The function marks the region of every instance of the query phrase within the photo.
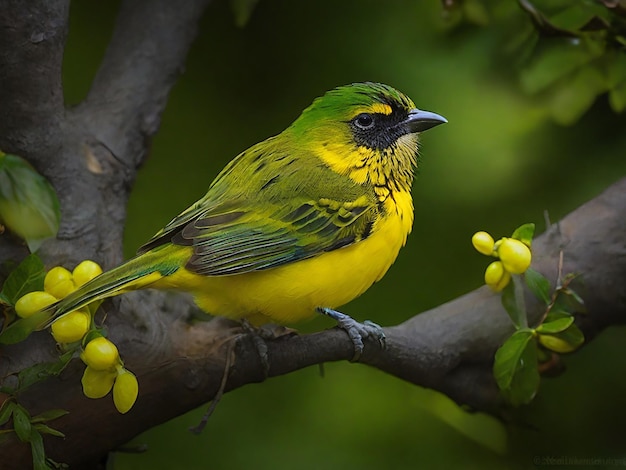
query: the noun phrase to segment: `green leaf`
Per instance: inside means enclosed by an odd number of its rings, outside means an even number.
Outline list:
[[[100,329],[97,328],[90,330],[84,337],[82,341],[83,346],[87,345],[88,343],[97,338],[102,337],[107,337],[107,332],[106,328],[102,328]]]
[[[55,236],[59,228],[60,216],[60,207],[58,199],[54,190],[50,183],[42,176],[25,160],[18,156],[1,154],[0,159],[0,219],[4,225],[27,242],[31,251],[36,251],[44,239]]]
[[[573,322],[568,328],[563,331],[553,334],[539,334],[539,342],[546,348],[559,353],[568,353],[574,351],[584,343],[584,335],[576,325]]]
[[[512,383],[514,374],[525,349],[528,343],[533,337],[532,330],[519,330],[506,340],[504,344],[496,351],[494,366],[494,376],[499,387],[503,390],[509,389]]]
[[[43,439],[41,435],[37,430],[33,429],[30,437],[33,466],[33,470],[49,470],[49,467],[47,466],[44,446]]]
[[[61,409],[51,409],[33,417],[30,422],[34,424],[37,423],[42,423],[47,421],[51,421],[66,415],[69,413],[67,410]]]
[[[550,283],[547,278],[537,271],[529,267],[523,275],[527,286],[534,295],[548,305],[551,303],[551,288]]]
[[[567,329],[574,321],[574,316],[569,316],[561,318],[550,321],[545,321],[535,329],[538,333],[547,334],[552,334],[559,333]]]
[[[479,26],[485,26],[489,24],[489,14],[485,6],[482,1],[478,0],[463,0],[462,5],[463,13],[465,18],[469,23],[478,25]]]
[[[557,290],[557,294],[550,312],[566,312],[570,314],[575,313],[586,313],[586,308],[584,304],[578,295],[571,295],[571,289],[563,289]]]
[[[535,27],[530,22],[524,22],[522,26],[512,29],[508,41],[502,45],[503,53],[507,55],[518,70],[530,60],[539,41],[540,37]]]
[[[10,305],[14,305],[18,299],[27,293],[37,290],[43,290],[44,280],[46,273],[43,262],[36,254],[30,254],[10,273],[5,282],[0,293],[0,298]]]
[[[580,295],[575,291],[571,288],[568,288],[564,290],[565,294],[572,297],[574,301],[581,305],[584,305],[584,301]]]
[[[537,363],[537,348],[536,343],[533,339],[533,331],[529,329],[524,329],[516,332],[500,347],[496,353],[493,370],[494,376],[500,389],[508,400],[515,406],[528,403],[533,399],[537,391],[540,380]]]
[[[605,59],[607,78],[608,87],[611,88],[626,84],[626,54],[619,51],[612,51],[605,54]]]
[[[0,427],[7,423],[11,416],[14,410],[15,404],[11,399],[7,399],[3,404],[2,408],[0,408]]]
[[[22,370],[18,374],[18,379],[19,383],[18,390],[23,390],[38,382],[46,379],[50,377],[59,375],[65,368],[68,365],[74,354],[74,350],[70,350],[61,355],[56,362],[37,364]]]
[[[35,424],[33,427],[38,431],[43,434],[48,434],[57,437],[61,437],[61,438],[65,437],[65,434],[59,431],[44,424],[38,423],[40,424]]]
[[[253,11],[259,0],[231,0],[230,2],[231,8],[235,17],[235,24],[239,27],[244,27],[248,22],[251,16]]]
[[[16,405],[14,409],[13,416],[13,421],[14,429],[19,439],[23,442],[29,442],[31,438],[32,428],[30,421],[30,417],[27,411],[20,405]]]
[[[546,14],[543,11],[547,5],[534,5],[538,2],[526,0],[518,0],[519,6],[531,17],[533,25],[544,35],[552,37],[564,36],[567,37],[572,37],[573,33],[565,29],[560,28],[553,24]],[[562,7],[565,5],[559,5],[559,2],[555,0],[551,0],[550,4],[552,12],[557,7]]]
[[[517,329],[521,328],[525,321],[525,312],[519,310],[519,307],[515,297],[515,292],[514,283],[510,282],[502,291],[501,300],[503,306]]]
[[[24,319],[15,321],[11,324],[0,333],[0,344],[13,344],[18,343],[24,340],[34,331],[34,327],[29,325],[28,323],[24,324]]]
[[[568,125],[572,124],[577,120],[591,107],[598,95],[604,93],[607,89],[607,85],[605,74],[596,66],[591,64],[584,67],[562,80],[555,86],[549,99],[549,108],[552,116],[557,123],[564,125]]]
[[[23,370],[18,373],[18,382],[19,380],[18,390],[23,390],[42,380],[43,380],[51,375],[48,372],[49,363],[43,364],[36,364]]]
[[[513,233],[511,238],[516,239],[527,245],[529,248],[532,244],[532,240],[534,235],[535,227],[535,223],[526,223],[517,228]]]
[[[556,321],[565,318],[573,318],[571,313],[567,311],[561,310],[557,310],[553,305],[549,312],[546,316],[543,322],[544,323],[546,323]]]
[[[13,344],[18,343],[24,340],[43,323],[49,319],[49,314],[50,312],[44,309],[34,313],[30,316],[26,318],[20,318],[8,325],[0,334],[0,344]]]
[[[521,83],[523,90],[532,95],[547,89],[564,78],[569,80],[574,72],[581,67],[587,64],[599,55],[593,48],[586,47],[585,43],[577,39],[565,38],[558,38],[544,44],[544,48],[536,53],[532,61],[520,74]]]
[[[626,81],[624,83],[611,89],[609,93],[609,102],[612,109],[617,113],[622,113],[626,108]]]
[[[575,32],[580,30],[593,21],[600,21],[608,17],[607,9],[597,3],[585,2],[572,2],[572,4],[558,13],[550,17],[551,23],[559,28]]]

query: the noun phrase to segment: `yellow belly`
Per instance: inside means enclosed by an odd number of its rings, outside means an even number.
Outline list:
[[[209,313],[236,319],[246,318],[256,325],[269,322],[290,323],[306,319],[314,315],[316,307],[336,308],[356,298],[382,277],[395,260],[400,249],[404,244],[412,224],[412,203],[409,194],[402,198],[397,197],[387,217],[377,222],[368,238],[353,245],[342,248],[308,259],[271,269],[230,276],[201,276],[183,269],[154,283],[153,287],[181,289],[191,293],[199,307]]]

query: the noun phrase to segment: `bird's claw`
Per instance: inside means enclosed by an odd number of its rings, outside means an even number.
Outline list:
[[[376,323],[369,320],[364,320],[363,325],[370,327],[370,336],[375,336],[377,339],[382,350],[386,348],[386,337],[384,331],[382,327]]]
[[[241,322],[243,329],[251,339],[253,343],[261,363],[264,375],[267,379],[269,375],[270,364],[269,362],[268,347],[266,343],[267,336],[263,329],[254,327],[245,318]]]
[[[350,316],[329,308],[318,308],[319,312],[334,319],[337,323],[338,327],[344,330],[351,340],[354,346],[354,355],[350,361],[354,362],[358,361],[362,354],[364,349],[363,339],[372,337],[377,339],[381,348],[384,349],[386,345],[386,338],[382,327],[375,323],[370,321],[366,321],[362,323],[355,320]]]

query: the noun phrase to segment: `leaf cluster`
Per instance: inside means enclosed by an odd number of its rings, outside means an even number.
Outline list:
[[[548,364],[554,364],[558,354],[568,353],[577,349],[584,341],[584,336],[574,322],[574,314],[584,312],[584,302],[572,288],[571,283],[577,277],[569,274],[563,281],[559,280],[554,291],[549,280],[539,272],[529,268],[523,275],[513,275],[513,282],[503,290],[501,300],[504,308],[513,322],[516,330],[496,352],[493,371],[497,383],[507,401],[516,406],[529,403],[536,395],[540,382],[540,370],[545,371]],[[545,310],[539,322],[533,326],[529,326],[524,297],[526,288],[545,305]],[[512,237],[529,244],[532,239],[534,228],[534,224],[525,224],[516,230]]]
[[[66,436],[61,432],[51,427],[46,423],[61,417],[69,413],[65,410],[59,409],[52,409],[35,416],[31,416],[29,412],[12,398],[7,398],[0,408],[0,427],[5,429],[0,429],[0,443],[5,440],[16,437],[22,442],[30,444],[32,454],[34,470],[46,470],[50,468],[63,468],[64,465],[53,461],[46,457],[43,442],[43,434],[46,434],[62,438]],[[12,427],[7,427],[10,420],[12,423]]]
[[[45,454],[42,434],[47,434],[59,437],[65,437],[61,432],[45,424],[68,413],[64,410],[50,410],[39,415],[32,417],[28,411],[18,403],[15,397],[23,390],[51,376],[57,376],[63,371],[75,354],[76,350],[69,350],[59,356],[57,362],[36,364],[17,373],[17,385],[13,387],[0,387],[0,397],[6,398],[0,407],[0,443],[7,439],[16,438],[31,446],[34,469],[60,468],[62,465],[48,459]],[[9,321],[8,315],[13,316],[12,308],[20,297],[30,292],[43,289],[45,274],[44,264],[36,254],[30,254],[9,274],[0,291],[0,302],[5,304],[5,325]],[[12,421],[12,427],[8,424]]]
[[[50,183],[41,175],[25,160],[19,156],[5,154],[0,151],[0,222],[14,233],[26,241],[31,251],[36,251],[44,239],[55,236],[58,230],[60,221],[60,205],[55,191]]]
[[[626,110],[626,2],[620,0],[518,0],[517,4],[513,2],[498,2],[491,0],[445,0],[444,5],[451,17],[451,23],[457,26],[470,23],[481,26],[501,25],[502,40],[499,45],[503,60],[515,66],[506,68],[516,71],[521,89],[527,94],[537,98],[556,122],[566,125],[573,124],[602,96],[607,95],[610,106],[617,114]]]

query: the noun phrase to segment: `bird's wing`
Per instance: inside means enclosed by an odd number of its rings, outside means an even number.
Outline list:
[[[364,197],[354,201],[342,202],[325,199],[303,202],[298,205],[287,207],[275,206],[269,209],[265,207],[255,211],[232,208],[227,212],[207,213],[188,224],[172,238],[172,243],[193,246],[193,254],[186,266],[191,271],[205,275],[230,275],[266,269],[308,258],[352,244],[369,236],[377,214],[377,208]]]
[[[206,197],[201,199],[174,218],[164,227],[155,234],[149,241],[144,244],[137,250],[137,254],[142,254],[158,246],[171,242],[172,237],[181,230],[188,224],[208,213],[212,213],[217,214],[230,212],[228,204],[211,204]]]
[[[175,244],[193,247],[193,253],[186,266],[190,271],[200,274],[213,276],[237,274],[266,269],[308,258],[352,244],[368,237],[378,214],[378,205],[364,196],[351,201],[341,202],[325,198],[314,201],[300,201],[296,204],[284,205],[251,205],[249,200],[240,204],[232,202],[207,208],[188,211],[172,222],[144,246],[148,249],[168,241]]]

